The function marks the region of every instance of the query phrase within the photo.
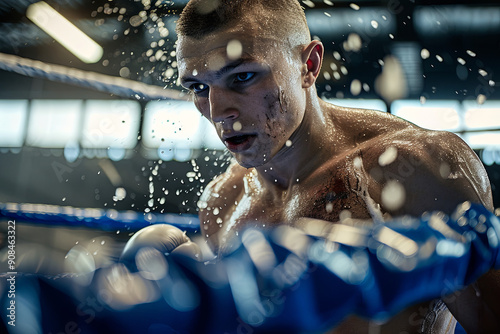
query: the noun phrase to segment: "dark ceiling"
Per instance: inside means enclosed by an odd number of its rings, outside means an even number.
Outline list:
[[[500,97],[494,83],[494,75],[499,72],[500,40],[500,5],[495,0],[473,1],[448,1],[442,0],[426,1],[396,0],[374,1],[319,1],[302,1],[308,17],[312,35],[322,40],[326,47],[325,59],[323,71],[329,73],[320,77],[318,81],[319,92],[328,97],[352,97],[350,84],[354,78],[367,85],[358,97],[378,97],[373,88],[376,76],[380,73],[382,60],[389,54],[396,55],[402,63],[409,84],[409,97],[475,99],[479,93],[495,98]],[[26,18],[26,8],[36,0],[1,0],[0,5],[0,52],[67,67],[130,79],[153,85],[178,89],[175,83],[175,71],[168,71],[175,59],[172,55],[176,38],[174,29],[177,14],[187,1],[113,0],[50,0],[46,1],[104,48],[104,57],[96,64],[84,64]],[[347,51],[343,45],[351,32],[361,36],[362,48],[358,51]],[[0,98],[5,98],[5,92],[13,93],[9,83],[18,78],[1,71]],[[424,47],[431,55],[428,59],[422,59],[421,51]],[[338,72],[341,76],[334,77],[334,69],[343,67],[343,71]],[[159,21],[166,28],[159,32]],[[22,97],[22,93],[16,91],[16,96]],[[457,59],[462,59],[466,64],[461,64]],[[480,69],[484,70],[483,75],[478,74]]]

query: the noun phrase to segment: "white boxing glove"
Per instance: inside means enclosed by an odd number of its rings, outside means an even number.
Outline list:
[[[135,264],[135,258],[140,249],[145,248],[153,248],[165,255],[173,254],[186,256],[195,260],[200,261],[201,259],[201,251],[198,245],[190,240],[183,231],[174,226],[166,224],[156,224],[144,228],[140,230],[128,241],[123,250],[120,259],[121,262],[131,264]]]

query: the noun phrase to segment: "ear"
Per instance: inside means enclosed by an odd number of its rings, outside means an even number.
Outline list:
[[[308,88],[313,86],[320,72],[322,64],[324,49],[323,45],[321,42],[314,40],[303,49],[302,54],[302,88]]]

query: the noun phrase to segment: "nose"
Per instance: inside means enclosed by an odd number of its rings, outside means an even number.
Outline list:
[[[211,87],[209,92],[209,96],[210,114],[211,118],[214,123],[221,123],[227,120],[239,118],[239,110],[234,104],[231,98],[231,93],[226,90],[215,87]]]

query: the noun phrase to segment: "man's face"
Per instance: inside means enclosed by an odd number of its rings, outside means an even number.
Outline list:
[[[257,22],[242,22],[238,24],[212,33],[200,40],[184,36],[179,38],[177,50],[179,77],[183,86],[193,92],[195,105],[201,113],[213,123],[220,138],[239,163],[245,167],[256,167],[264,164],[272,159],[299,126],[304,116],[305,104],[305,93],[301,85],[301,66],[300,55],[294,55],[285,47],[286,43],[272,36],[272,32],[263,32]]]

